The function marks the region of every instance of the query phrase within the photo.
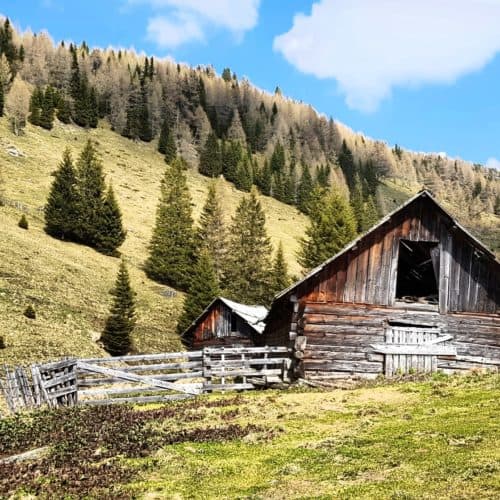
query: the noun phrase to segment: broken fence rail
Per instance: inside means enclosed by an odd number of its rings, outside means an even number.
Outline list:
[[[5,367],[0,383],[8,408],[12,413],[45,405],[51,407],[65,405],[158,402],[177,400],[208,392],[231,390],[248,390],[274,383],[288,383],[292,365],[291,350],[281,346],[259,347],[207,347],[203,350],[100,358],[70,359],[39,365],[33,365],[29,368],[17,367],[13,368]]]

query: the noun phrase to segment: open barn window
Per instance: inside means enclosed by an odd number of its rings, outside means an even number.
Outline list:
[[[396,300],[408,303],[420,303],[437,305],[439,300],[438,293],[439,271],[439,250],[437,242],[400,240],[397,275],[396,294]]]

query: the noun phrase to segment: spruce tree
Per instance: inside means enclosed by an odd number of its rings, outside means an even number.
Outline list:
[[[310,208],[310,204],[312,199],[312,195],[314,187],[314,183],[308,166],[304,165],[302,168],[302,173],[297,189],[297,206],[300,211],[306,214],[308,214]]]
[[[132,341],[131,336],[136,322],[135,307],[135,294],[131,287],[129,275],[125,262],[122,259],[119,269],[115,285],[111,293],[114,297],[110,312],[105,324],[104,330],[100,339],[103,344],[106,351],[113,356],[119,356],[127,354],[132,349]]]
[[[356,237],[356,221],[349,202],[337,191],[333,189],[325,192],[317,191],[313,200],[309,214],[311,221],[309,226],[306,230],[306,237],[301,239],[301,247],[298,257],[299,263],[307,270],[315,267],[336,254]]]
[[[239,163],[237,167],[237,172],[235,182],[235,187],[240,190],[250,192],[253,182],[253,178],[249,163],[248,157],[245,155],[243,159]]]
[[[265,195],[270,196],[272,192],[272,172],[268,160],[266,159],[263,166],[262,171],[261,191]]]
[[[170,165],[175,159],[177,155],[177,149],[175,141],[174,134],[172,130],[171,129],[168,133],[166,145],[165,155],[164,158],[166,163]]]
[[[105,225],[102,219],[105,190],[106,192],[102,164],[97,156],[97,152],[89,138],[77,162],[78,196],[78,202],[77,206],[78,214],[78,223],[75,229],[76,237],[82,242],[95,248],[101,237],[101,227]]]
[[[110,185],[103,202],[96,233],[95,248],[100,252],[109,255],[114,255],[117,248],[125,241],[126,233],[122,225],[122,216],[111,185]]]
[[[41,120],[42,108],[44,100],[44,95],[42,89],[39,87],[35,87],[31,96],[30,101],[29,109],[30,113],[28,119],[33,125],[37,126],[41,126]]]
[[[221,157],[218,141],[215,133],[211,132],[208,136],[205,144],[200,156],[199,171],[203,175],[211,177],[217,177],[222,172]]]
[[[169,135],[169,127],[168,122],[165,118],[162,122],[160,132],[157,149],[161,154],[165,155],[167,150],[167,143]]]
[[[353,186],[350,193],[350,202],[357,224],[357,231],[362,233],[364,224],[364,201],[362,187],[360,179],[358,174],[356,173],[354,177]]]
[[[290,285],[290,278],[288,272],[288,267],[284,257],[284,254],[282,242],[280,241],[278,248],[276,252],[272,267],[271,273],[270,296],[270,300],[278,293],[286,288]]]
[[[238,165],[243,155],[242,147],[239,141],[230,141],[228,145],[228,143],[223,144],[222,153],[222,172],[225,178],[230,182],[236,182]]]
[[[364,232],[368,230],[376,224],[379,219],[379,216],[376,203],[375,202],[374,197],[370,195],[367,201],[364,205],[363,214],[361,222],[361,226],[360,231]]]
[[[63,158],[55,174],[54,178],[44,211],[45,217],[45,231],[52,236],[61,239],[75,239],[75,227],[78,222],[78,212],[77,205],[78,203],[76,174],[71,156],[70,150],[66,149],[63,153]]]
[[[265,214],[258,199],[256,190],[252,189],[250,195],[243,198],[240,203],[233,218],[230,233],[228,249],[228,265],[226,271],[226,281],[225,292],[231,299],[248,304],[264,304],[268,302],[270,293],[270,276],[272,248],[265,226]]]
[[[345,140],[343,140],[340,153],[338,157],[338,161],[346,179],[349,189],[352,189],[354,185],[354,180],[356,172],[353,156],[351,151],[346,144]]]
[[[190,282],[190,276],[195,259],[195,242],[191,209],[191,201],[182,162],[178,157],[167,170],[161,184],[161,192],[159,204],[157,211],[155,226],[150,244],[150,254],[145,265],[145,269],[148,276],[155,280],[181,290],[187,290]]]
[[[47,86],[47,87],[43,96],[39,119],[39,125],[47,130],[51,130],[53,126],[55,105],[54,102],[54,92],[51,86]]]
[[[207,196],[206,201],[199,219],[199,226],[196,234],[198,248],[207,252],[212,260],[217,279],[219,284],[224,283],[224,272],[227,254],[227,233],[220,198],[217,192],[217,185],[214,181],[210,183]]]
[[[71,121],[71,108],[69,103],[67,99],[63,96],[59,96],[57,103],[57,107],[56,116],[59,121],[65,124],[69,124]]]
[[[204,248],[200,253],[195,266],[192,270],[192,277],[184,303],[183,310],[177,324],[177,331],[181,335],[190,325],[216,297],[220,295],[220,290],[213,262],[209,253]]]

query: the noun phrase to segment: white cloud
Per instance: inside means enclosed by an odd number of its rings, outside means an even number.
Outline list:
[[[492,157],[488,159],[486,163],[486,167],[498,170],[500,171],[500,160],[499,160],[496,158]]]
[[[148,4],[157,12],[156,16],[149,19],[147,31],[149,39],[157,43],[160,47],[173,48],[190,41],[199,41],[203,40],[209,27],[215,27],[228,30],[233,33],[236,37],[241,38],[245,32],[251,30],[257,25],[260,0],[129,0],[129,4]]]
[[[319,0],[314,4],[309,15],[297,14],[289,31],[275,38],[273,48],[283,54],[286,59],[300,71],[324,79],[335,79],[349,106],[364,111],[375,111],[383,99],[389,97],[394,86],[416,86],[424,84],[449,84],[466,74],[479,70],[487,64],[500,49],[500,30],[497,23],[500,18],[500,0],[424,0],[414,1],[392,0]]]

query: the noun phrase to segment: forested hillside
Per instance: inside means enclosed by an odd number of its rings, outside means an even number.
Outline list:
[[[99,119],[106,119],[114,131],[132,140],[153,141],[160,139],[159,150],[168,157],[178,154],[193,168],[210,177],[222,174],[240,190],[248,191],[253,183],[263,192],[307,212],[307,202],[314,185],[334,184],[353,192],[361,190],[364,204],[375,203],[380,214],[388,209],[392,199],[386,190],[377,189],[386,179],[399,192],[410,194],[425,186],[475,229],[498,227],[498,219],[489,216],[500,214],[500,173],[482,166],[433,154],[418,154],[368,138],[333,120],[319,114],[310,106],[288,99],[277,86],[274,93],[264,92],[226,68],[219,77],[211,66],[193,68],[167,60],[159,60],[127,50],[89,48],[85,41],[80,44],[54,43],[47,33],[16,33],[7,21],[2,29],[1,42],[0,79],[6,112],[10,112],[16,130],[27,120],[38,126],[50,129],[56,116],[60,121],[90,128],[96,127]],[[489,243],[497,247],[498,239],[489,231]]]

